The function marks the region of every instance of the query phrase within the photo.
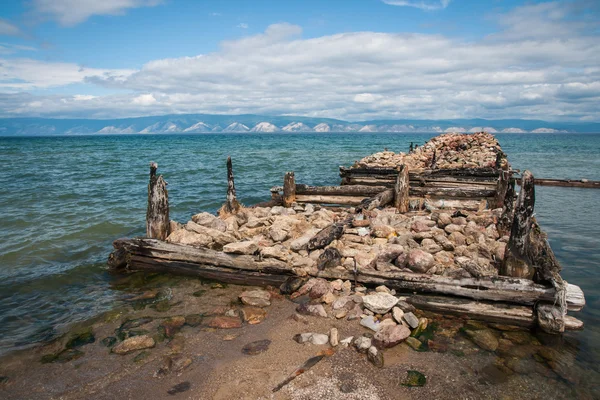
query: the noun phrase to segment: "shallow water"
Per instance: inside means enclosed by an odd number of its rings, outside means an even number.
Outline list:
[[[249,134],[9,138],[0,138],[0,168],[2,228],[0,232],[0,353],[52,337],[67,325],[113,307],[121,296],[109,284],[115,279],[104,266],[114,238],[143,234],[149,161],[157,161],[168,183],[172,219],[184,221],[200,210],[215,211],[224,201],[226,189],[225,158],[232,155],[238,196],[243,203],[250,204],[269,199],[269,187],[280,185],[285,171],[295,171],[297,182],[316,185],[339,184],[338,166],[351,164],[365,155],[381,150],[406,151],[411,141],[422,144],[434,134]],[[582,368],[597,371],[600,351],[594,344],[600,337],[600,255],[597,250],[600,246],[600,212],[596,206],[600,194],[597,190],[539,187],[537,193],[536,214],[564,268],[563,277],[582,287],[586,295],[587,307],[576,315],[586,322],[585,332],[566,335]],[[553,134],[533,135],[498,134],[499,139],[514,168],[529,169],[538,177],[600,180],[600,134],[560,135]]]

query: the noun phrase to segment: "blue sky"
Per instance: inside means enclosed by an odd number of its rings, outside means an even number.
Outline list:
[[[443,0],[221,1],[164,0],[13,0],[0,3],[0,116],[31,116],[104,118],[179,113],[245,113],[288,114],[344,118],[351,120],[382,118],[532,118],[538,119],[600,121],[600,6],[593,0],[544,2]]]

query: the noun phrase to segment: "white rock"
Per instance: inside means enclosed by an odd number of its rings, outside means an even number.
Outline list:
[[[380,323],[377,321],[375,321],[373,316],[367,316],[363,318],[362,318],[360,322],[360,325],[372,330],[376,332],[378,331],[380,327]]]
[[[395,321],[400,324],[401,322],[402,324],[402,319],[404,315],[404,312],[398,307],[393,307],[392,311],[392,315]]]
[[[329,343],[329,336],[325,334],[313,333],[309,340],[310,344],[319,345],[324,345],[328,343]]]
[[[351,336],[340,341],[340,344],[344,347],[346,347],[351,344],[354,338],[355,337]]]
[[[331,345],[331,346],[336,347],[339,343],[339,333],[337,328],[331,328],[330,332],[329,333],[329,341]]]
[[[378,292],[373,294],[364,296],[363,299],[363,303],[365,307],[375,313],[380,314],[384,314],[391,310],[397,303],[398,299],[394,296],[388,293],[382,293]]]
[[[228,244],[223,247],[223,252],[227,253],[238,254],[243,254],[250,255],[255,253],[259,249],[256,243],[252,241],[243,241],[241,242],[236,242]]]

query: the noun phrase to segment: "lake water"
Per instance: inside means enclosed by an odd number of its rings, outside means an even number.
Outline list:
[[[0,216],[0,353],[51,338],[72,322],[88,318],[119,304],[119,293],[111,289],[110,283],[114,278],[106,269],[105,262],[113,240],[119,237],[145,234],[144,228],[149,162],[155,160],[168,183],[172,219],[186,221],[198,211],[215,211],[224,202],[226,190],[225,157],[232,156],[238,196],[245,205],[268,200],[270,187],[282,184],[284,171],[295,171],[297,182],[316,185],[339,184],[338,166],[347,166],[366,155],[387,148],[393,151],[407,151],[411,141],[422,144],[434,134],[375,134],[232,134],[0,138]],[[563,268],[563,278],[583,288],[587,301],[586,309],[575,315],[586,323],[584,332],[565,334],[565,338],[577,351],[577,362],[586,369],[598,372],[600,329],[600,213],[598,205],[600,191],[593,189],[538,187],[536,191],[536,214]],[[530,169],[536,177],[600,180],[600,134],[497,134],[513,168]]]

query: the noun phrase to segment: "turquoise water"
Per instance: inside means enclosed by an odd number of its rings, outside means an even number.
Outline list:
[[[109,309],[118,303],[120,295],[109,285],[115,278],[106,270],[105,261],[114,238],[143,234],[149,162],[155,160],[168,183],[172,218],[181,221],[202,210],[215,211],[225,199],[226,187],[225,157],[232,156],[238,196],[245,205],[268,200],[270,187],[281,184],[285,171],[295,171],[297,182],[317,185],[339,184],[338,168],[384,148],[395,151],[407,151],[410,141],[422,144],[434,134],[251,134],[6,138],[0,138],[0,212],[2,216],[0,235],[0,353],[52,337],[66,325]],[[566,335],[565,340],[578,351],[578,360],[588,368],[597,370],[600,352],[594,344],[600,337],[600,213],[597,203],[600,198],[599,190],[539,187],[537,191],[536,213],[564,269],[563,276],[584,289],[588,306],[577,316],[586,322],[584,333]],[[533,135],[499,134],[499,139],[514,168],[529,169],[538,177],[600,179],[600,134],[558,135]]]

